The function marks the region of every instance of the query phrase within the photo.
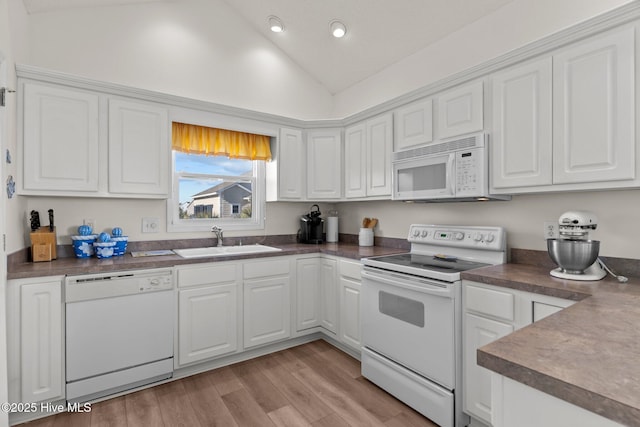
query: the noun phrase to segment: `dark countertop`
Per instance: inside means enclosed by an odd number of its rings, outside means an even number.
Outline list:
[[[476,269],[462,274],[463,279],[578,301],[576,304],[479,349],[477,355],[479,365],[522,383],[625,425],[640,426],[640,279],[632,278],[624,285],[609,276],[601,281],[582,282],[559,279],[549,276],[549,268],[517,264],[506,264]]]
[[[80,259],[71,257],[61,258],[48,262],[26,262],[10,265],[7,276],[8,279],[39,277],[63,275],[93,274],[114,271],[120,271],[157,268],[199,263],[261,258],[281,256],[319,253],[338,256],[357,260],[366,257],[408,252],[404,249],[381,246],[361,247],[354,244],[344,243],[302,244],[269,244],[268,246],[282,248],[280,252],[259,253],[229,256],[220,256],[188,259],[175,255],[141,257],[133,258],[129,252],[122,256],[103,259],[92,258]]]

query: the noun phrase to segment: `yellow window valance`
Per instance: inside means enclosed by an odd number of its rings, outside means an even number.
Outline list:
[[[252,160],[271,160],[270,137],[267,136],[188,124],[172,122],[172,148],[178,151],[195,154],[214,155],[222,155],[234,158]]]

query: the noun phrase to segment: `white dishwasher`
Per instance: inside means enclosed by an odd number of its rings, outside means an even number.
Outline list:
[[[65,281],[66,325],[66,394],[68,402],[85,402],[126,390],[172,377],[173,373],[174,286],[171,268],[138,271],[72,276],[68,276]]]

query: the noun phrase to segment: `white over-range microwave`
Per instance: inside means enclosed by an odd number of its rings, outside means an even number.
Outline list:
[[[483,132],[448,140],[393,154],[393,199],[411,201],[465,201],[488,200],[510,200],[510,196],[489,194],[488,161],[487,149],[488,145],[487,134]]]

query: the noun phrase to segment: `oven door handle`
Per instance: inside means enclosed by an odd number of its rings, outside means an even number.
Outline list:
[[[440,286],[426,280],[417,278],[415,280],[419,281],[423,284],[420,286],[415,285],[404,279],[396,277],[385,276],[369,272],[365,268],[361,274],[363,281],[366,279],[379,282],[389,286],[398,287],[418,292],[442,297],[451,298],[452,296],[452,290],[450,286],[444,287]]]

